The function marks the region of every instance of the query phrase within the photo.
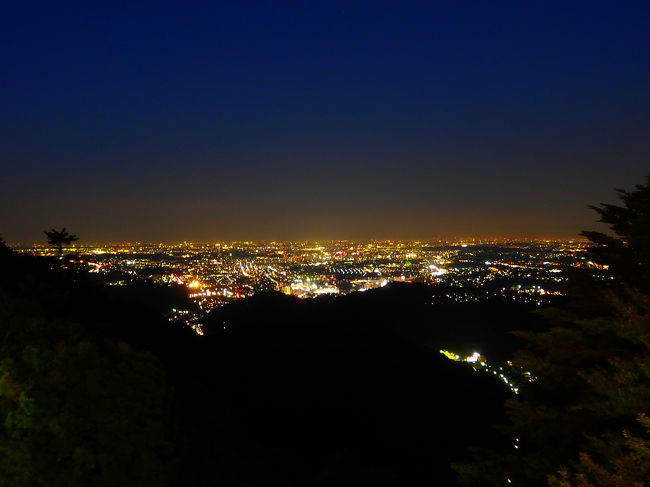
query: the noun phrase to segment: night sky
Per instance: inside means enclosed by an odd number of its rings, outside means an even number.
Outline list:
[[[586,228],[597,228],[588,204],[615,200],[613,188],[639,184],[650,169],[650,2],[406,1],[309,1],[301,2],[43,2],[15,1],[4,5],[0,19],[0,232],[9,243],[44,242],[43,229],[65,226],[86,242],[269,239],[389,238],[422,239],[445,237],[571,237]]]

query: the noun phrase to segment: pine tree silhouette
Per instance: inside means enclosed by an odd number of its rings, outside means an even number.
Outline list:
[[[53,228],[51,231],[44,231],[47,237],[48,244],[56,248],[60,259],[61,255],[62,257],[63,251],[63,247],[69,245],[73,242],[80,239],[75,235],[68,233],[65,227],[59,231]]]

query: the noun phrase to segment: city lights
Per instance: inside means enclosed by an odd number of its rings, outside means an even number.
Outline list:
[[[260,291],[277,291],[303,299],[327,295],[338,295],[384,287],[392,282],[421,283],[431,286],[431,303],[457,302],[465,303],[499,299],[540,306],[551,302],[562,294],[562,285],[566,278],[562,270],[572,267],[585,267],[594,272],[607,272],[584,260],[584,242],[549,240],[512,241],[508,240],[474,240],[454,241],[439,240],[435,241],[388,241],[252,242],[155,244],[135,243],[77,246],[70,250],[77,255],[77,263],[108,285],[121,286],[140,281],[148,281],[163,285],[180,285],[186,287],[188,296],[200,310],[175,310],[169,312],[170,319],[182,321],[194,327],[204,312]],[[43,247],[30,247],[16,250],[42,255],[53,255],[54,250]]]

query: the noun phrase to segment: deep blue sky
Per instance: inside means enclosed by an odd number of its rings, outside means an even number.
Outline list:
[[[594,223],[586,204],[613,200],[613,188],[638,184],[650,169],[650,2],[557,2],[309,1],[301,2],[23,2],[5,5],[0,16],[0,231],[10,243],[41,241],[43,228],[66,226],[86,241],[148,241],[321,238],[419,238],[463,236],[571,236]]]

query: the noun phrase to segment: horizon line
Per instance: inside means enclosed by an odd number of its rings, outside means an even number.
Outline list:
[[[386,243],[390,242],[401,243],[416,243],[479,242],[492,241],[525,242],[559,241],[564,242],[576,241],[587,242],[587,238],[579,235],[570,237],[561,236],[537,237],[514,237],[510,236],[472,237],[434,237],[426,239],[418,238],[354,238],[300,239],[248,239],[226,240],[192,240],[156,241],[152,240],[148,241],[129,240],[117,241],[90,241],[69,246],[68,248],[81,248],[102,245],[219,245],[242,244],[273,244],[296,243],[334,243],[338,242],[363,243]],[[13,243],[5,242],[10,247],[33,247],[48,248],[47,243],[29,243],[21,242]]]

